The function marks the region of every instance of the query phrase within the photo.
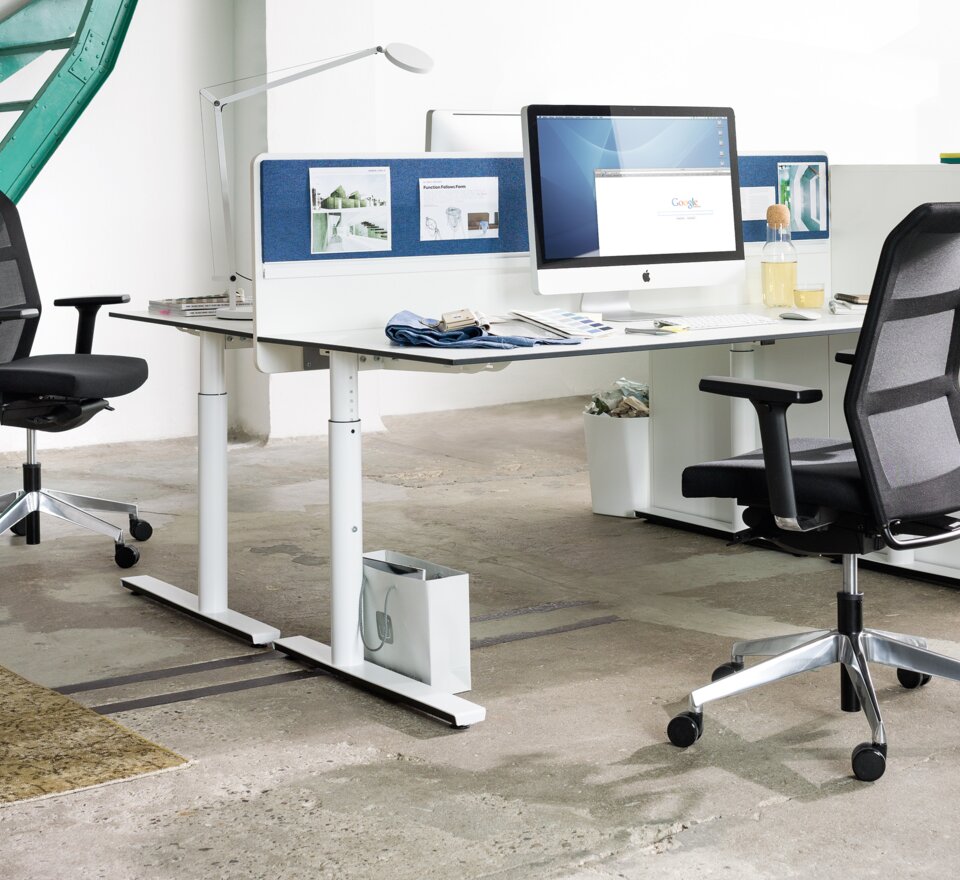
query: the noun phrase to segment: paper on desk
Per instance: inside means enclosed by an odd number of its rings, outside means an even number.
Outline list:
[[[490,319],[490,333],[496,336],[521,336],[546,339],[562,339],[560,335],[544,327],[517,319],[499,316]]]

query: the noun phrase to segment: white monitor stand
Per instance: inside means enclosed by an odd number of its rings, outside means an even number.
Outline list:
[[[600,314],[603,321],[614,322],[647,321],[671,316],[665,313],[650,313],[634,310],[631,305],[629,291],[609,291],[607,292],[587,292],[581,294],[580,311],[587,314]]]
[[[678,315],[675,311],[671,313],[652,313],[635,309],[630,304],[630,291],[635,290],[642,295],[679,288],[714,287],[724,284],[742,282],[745,274],[745,263],[742,259],[684,264],[660,264],[644,270],[633,267],[615,267],[618,272],[633,272],[636,283],[647,287],[631,285],[626,289],[606,291],[590,290],[592,284],[611,276],[611,267],[595,269],[587,268],[571,270],[533,270],[539,292],[544,293],[544,286],[551,292],[577,292],[573,290],[563,291],[564,286],[572,281],[580,285],[582,312],[602,314],[603,320],[614,322],[650,320]]]

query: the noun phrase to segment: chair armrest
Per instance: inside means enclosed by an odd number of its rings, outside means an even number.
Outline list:
[[[835,355],[835,360],[836,362],[848,365],[853,365],[855,360],[855,349],[845,350],[838,351]]]
[[[77,297],[59,298],[53,301],[55,306],[73,306],[78,307],[84,305],[95,305],[98,307],[104,305],[112,305],[126,303],[130,300],[129,295],[124,294],[122,295],[100,295]]]
[[[40,309],[24,307],[6,307],[0,309],[0,324],[4,321],[30,319],[39,317]]]
[[[111,305],[129,302],[129,295],[103,295],[93,296],[61,298],[54,300],[54,306],[74,306],[78,312],[78,320],[75,350],[77,354],[91,354],[97,313],[100,307],[104,305]]]
[[[775,382],[719,376],[710,376],[702,379],[699,386],[702,391],[747,399],[753,404],[758,416],[770,508],[778,527],[788,531],[808,531],[824,525],[826,521],[820,512],[811,517],[799,511],[795,493],[786,416],[787,408],[794,403],[813,403],[822,400],[823,395],[820,389]]]
[[[822,391],[818,389],[776,382],[720,376],[709,376],[702,378],[699,385],[700,391],[748,399],[752,402],[789,405],[795,403],[813,403],[822,400]]]

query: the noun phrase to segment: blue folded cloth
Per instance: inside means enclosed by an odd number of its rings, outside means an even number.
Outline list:
[[[578,338],[546,338],[519,336],[499,336],[488,333],[480,326],[472,326],[450,331],[439,330],[439,320],[432,318],[425,318],[409,311],[404,310],[393,316],[387,323],[385,330],[386,336],[396,344],[408,346],[422,346],[460,348],[485,348],[508,349],[519,347],[530,347],[541,344],[578,344],[582,341]]]

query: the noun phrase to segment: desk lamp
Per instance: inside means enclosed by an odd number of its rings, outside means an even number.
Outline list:
[[[215,262],[215,278],[228,280],[229,306],[218,310],[217,318],[252,319],[252,305],[237,306],[238,279],[236,245],[234,239],[230,190],[228,178],[223,120],[223,112],[228,105],[265,92],[272,89],[372,55],[382,54],[397,67],[412,73],[428,73],[432,68],[433,62],[429,55],[414,46],[402,43],[391,43],[384,47],[377,46],[318,62],[304,69],[272,81],[259,84],[220,98],[212,91],[217,86],[211,86],[200,89],[202,112],[212,113],[219,180],[214,187],[208,179],[208,197]],[[205,136],[204,151],[208,169],[212,164],[209,142]],[[225,255],[219,252],[217,240],[221,232],[224,238],[223,247]],[[218,214],[222,217],[222,230],[216,227]],[[219,274],[219,266],[227,269],[225,274]]]

